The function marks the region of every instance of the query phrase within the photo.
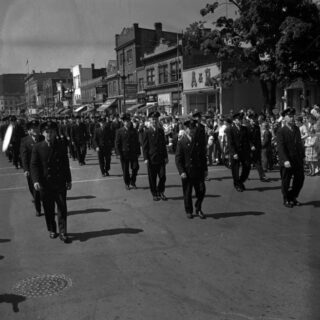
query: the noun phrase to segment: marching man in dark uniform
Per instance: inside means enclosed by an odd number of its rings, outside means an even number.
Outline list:
[[[228,145],[231,161],[231,168],[234,186],[238,192],[243,192],[245,189],[244,183],[247,179],[249,175],[251,166],[251,162],[250,155],[251,149],[249,133],[247,127],[242,125],[243,113],[237,113],[233,115],[233,123],[227,131],[226,130],[227,135]],[[241,176],[240,174],[240,165],[242,166]]]
[[[188,120],[184,122],[185,130],[185,134],[178,140],[175,158],[177,168],[182,180],[182,184],[184,200],[184,205],[187,218],[192,219],[193,216],[192,190],[194,187],[196,196],[195,209],[196,214],[202,219],[206,218],[202,210],[202,203],[205,196],[206,189],[205,184],[205,179],[208,175],[206,142],[203,138],[202,125],[196,120]]]
[[[168,200],[164,193],[165,189],[166,173],[166,165],[168,162],[168,155],[167,151],[165,135],[164,131],[159,122],[160,113],[156,111],[150,114],[149,117],[150,122],[149,126],[145,131],[143,137],[143,145],[142,145],[144,160],[148,167],[148,173],[150,190],[153,196],[153,201],[158,201],[161,199],[165,201]],[[157,177],[159,177],[158,185],[157,182]]]
[[[68,243],[67,230],[67,207],[66,200],[67,190],[70,190],[72,186],[68,154],[66,145],[62,142],[56,139],[58,132],[57,123],[48,121],[41,124],[40,128],[45,140],[34,145],[32,152],[30,168],[31,170],[31,177],[36,191],[40,191],[43,203],[47,227],[49,235],[52,239],[57,237],[57,229],[55,219],[55,204],[57,205],[58,217],[59,237],[63,242]]]
[[[121,166],[122,164],[123,177],[125,184],[127,190],[130,190],[130,186],[134,189],[136,189],[136,178],[139,168],[139,164],[138,159],[141,153],[140,148],[138,133],[137,129],[133,128],[132,122],[130,120],[130,114],[123,114],[122,118],[124,126],[116,131],[115,146],[117,154],[120,156]],[[130,165],[132,172],[130,177],[129,167]]]
[[[33,120],[27,123],[28,136],[24,137],[21,142],[20,151],[23,169],[24,169],[24,175],[26,176],[30,193],[31,193],[34,203],[36,211],[36,216],[41,216],[41,203],[40,192],[35,190],[33,182],[31,178],[30,169],[30,165],[33,146],[37,143],[43,140],[43,136],[40,135],[39,125],[40,125],[39,121]]]
[[[12,161],[16,168],[17,169],[22,166],[20,154],[20,146],[22,138],[25,137],[25,133],[23,128],[20,122],[18,122],[17,118],[13,114],[10,119],[11,123],[13,126],[13,130],[11,139],[10,143],[10,147],[12,147]]]
[[[262,167],[261,153],[262,149],[261,136],[261,130],[258,121],[258,116],[254,113],[249,115],[249,124],[248,128],[249,132],[249,136],[251,144],[251,160],[258,172],[259,177],[261,182],[268,182],[270,181],[266,176],[264,171]]]
[[[85,125],[79,115],[78,117],[77,115],[76,122],[71,128],[71,139],[72,143],[75,147],[76,152],[78,160],[80,166],[85,165],[85,160],[87,149],[87,140],[88,138],[86,125]]]
[[[96,150],[98,154],[99,163],[102,176],[109,176],[109,173],[111,161],[111,156],[113,145],[113,136],[109,121],[107,123],[105,117],[101,117],[98,122],[99,122],[99,126],[95,129],[94,134],[93,144],[95,145]]]
[[[277,131],[277,144],[280,167],[280,173],[282,181],[282,187],[283,201],[285,207],[291,208],[294,206],[300,206],[301,204],[297,199],[304,183],[304,164],[305,152],[299,128],[296,126],[294,121],[295,109],[291,108],[287,108],[281,113],[284,118],[284,126]],[[292,186],[290,186],[292,180]]]

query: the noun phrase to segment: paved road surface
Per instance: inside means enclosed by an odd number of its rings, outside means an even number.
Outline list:
[[[141,162],[137,182],[138,190],[125,191],[121,175],[119,160],[113,157],[110,177],[102,178],[99,171],[96,154],[89,151],[87,165],[83,167],[72,161],[73,188],[68,194],[68,230],[72,240],[72,244],[64,244],[58,239],[49,239],[43,217],[36,218],[22,171],[14,169],[4,156],[0,154],[0,319],[55,320],[158,320],[241,320],[320,319],[320,177],[307,178],[300,200],[306,205],[299,208],[287,209],[282,206],[278,171],[267,174],[273,179],[269,184],[258,181],[256,171],[252,172],[244,193],[238,193],[233,189],[230,171],[223,167],[211,167],[203,210],[208,216],[207,220],[186,219],[183,208],[182,191],[172,155],[167,170],[167,191],[168,201],[154,202],[149,191],[145,165]],[[63,275],[71,280],[70,287],[55,295],[29,298],[17,295],[17,287],[23,280],[46,275]],[[35,291],[34,281],[25,288]],[[38,287],[38,294],[51,287]]]

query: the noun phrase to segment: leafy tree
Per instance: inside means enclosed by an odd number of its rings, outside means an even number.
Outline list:
[[[265,102],[264,109],[270,112],[276,103],[276,91],[277,85],[283,86],[299,78],[319,81],[320,77],[320,19],[319,10],[316,4],[309,0],[230,0],[226,2],[234,6],[238,12],[235,18],[229,18],[225,16],[220,16],[213,23],[213,28],[206,28],[206,21],[195,22],[188,27],[184,36],[185,49],[189,50],[193,48],[199,49],[205,54],[214,54],[218,61],[224,61],[227,67],[222,70],[221,79],[223,85],[228,85],[236,80],[243,80],[258,77],[260,82]],[[220,4],[216,2],[208,5],[199,12],[204,16],[215,13]]]

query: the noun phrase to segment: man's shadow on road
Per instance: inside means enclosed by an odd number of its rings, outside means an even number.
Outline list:
[[[238,217],[245,216],[260,216],[265,214],[264,212],[252,211],[245,211],[243,212],[229,212],[221,213],[209,214],[205,214],[206,217],[211,218],[217,219],[226,218]]]
[[[92,199],[96,198],[96,196],[88,195],[86,196],[79,196],[71,197],[67,197],[67,200],[75,200],[88,199]]]
[[[219,181],[231,179],[233,178],[230,176],[226,176],[224,177],[219,177],[209,178],[205,181],[211,182],[209,181]]]
[[[115,229],[107,229],[98,231],[94,231],[81,233],[69,233],[68,236],[69,236],[71,241],[77,241],[84,242],[90,239],[102,237],[106,236],[110,236],[122,234],[137,234],[143,232],[143,230],[142,229],[130,228],[117,228]]]
[[[246,191],[255,191],[262,192],[270,190],[280,190],[281,188],[281,186],[275,186],[273,187],[264,187],[250,188],[246,188]]]
[[[320,201],[312,201],[308,202],[302,203],[302,206],[312,206],[317,208],[320,207]]]
[[[92,208],[88,209],[80,210],[68,211],[68,216],[72,215],[83,214],[95,213],[102,212],[107,212],[111,211],[111,209],[97,208]]]
[[[0,243],[4,243],[12,241],[9,239],[0,239]]]
[[[8,303],[12,304],[13,311],[16,313],[20,311],[19,310],[18,304],[26,300],[27,299],[23,296],[14,294],[0,294],[0,303]]]
[[[184,198],[183,196],[180,196],[176,197],[168,197],[168,200],[183,200]],[[220,195],[205,195],[205,198],[216,198],[221,197]],[[195,195],[191,197],[194,199],[197,197]]]

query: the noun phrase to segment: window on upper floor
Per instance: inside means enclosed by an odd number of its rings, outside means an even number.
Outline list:
[[[168,82],[168,65],[161,65],[158,67],[159,77],[159,84],[169,83]]]
[[[125,54],[121,53],[119,55],[119,65],[121,65],[122,66],[124,62],[124,55]]]
[[[133,51],[134,50],[130,49],[126,52],[126,55],[127,63],[130,64],[133,62]]]
[[[147,85],[155,85],[155,79],[154,68],[149,68],[151,69],[147,69]]]
[[[139,78],[138,83],[138,91],[143,91],[144,89],[144,78]]]
[[[170,65],[170,73],[171,81],[179,81],[177,80],[181,79],[181,69],[179,67],[178,62],[172,62]]]

